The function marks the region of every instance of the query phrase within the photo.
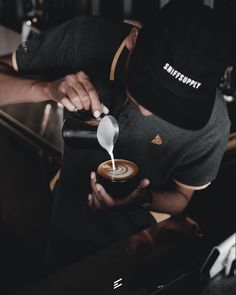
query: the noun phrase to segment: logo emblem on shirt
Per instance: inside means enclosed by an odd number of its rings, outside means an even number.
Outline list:
[[[161,145],[163,142],[160,136],[161,135],[157,135],[151,142],[153,144],[157,145]]]

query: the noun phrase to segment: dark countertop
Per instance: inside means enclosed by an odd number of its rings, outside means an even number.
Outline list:
[[[81,294],[86,295],[101,294],[106,295],[116,294],[121,295],[156,295],[154,294],[167,295],[179,294],[186,295],[234,295],[236,286],[236,277],[225,277],[219,274],[211,280],[201,275],[200,269],[213,245],[208,244],[207,239],[201,237],[197,235],[188,219],[181,216],[176,216],[159,223],[134,235],[123,241],[115,244],[97,253],[74,264],[49,275],[43,279],[35,283],[30,286],[18,291],[15,295],[51,295],[53,294],[62,295],[66,294],[73,295]]]

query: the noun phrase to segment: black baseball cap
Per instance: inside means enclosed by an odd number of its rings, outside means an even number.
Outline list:
[[[157,16],[156,20],[149,24],[144,26],[140,32],[129,62],[127,73],[127,86],[130,93],[136,101],[159,117],[182,128],[195,130],[203,128],[207,123],[211,115],[215,99],[216,89],[230,59],[231,48],[229,34],[221,19],[213,9],[197,2],[187,1],[173,1],[164,6]]]

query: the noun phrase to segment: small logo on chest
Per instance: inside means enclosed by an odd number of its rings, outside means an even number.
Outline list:
[[[160,136],[161,135],[157,135],[151,142],[153,144],[157,145],[161,145],[163,142]]]

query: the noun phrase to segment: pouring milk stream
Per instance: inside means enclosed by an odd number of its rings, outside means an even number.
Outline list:
[[[117,121],[114,116],[109,115],[105,115],[101,120],[98,126],[97,133],[97,138],[99,143],[109,154],[111,158],[112,162],[112,169],[114,170],[116,169],[115,164],[113,151],[115,143],[118,137],[119,131],[119,126]]]

